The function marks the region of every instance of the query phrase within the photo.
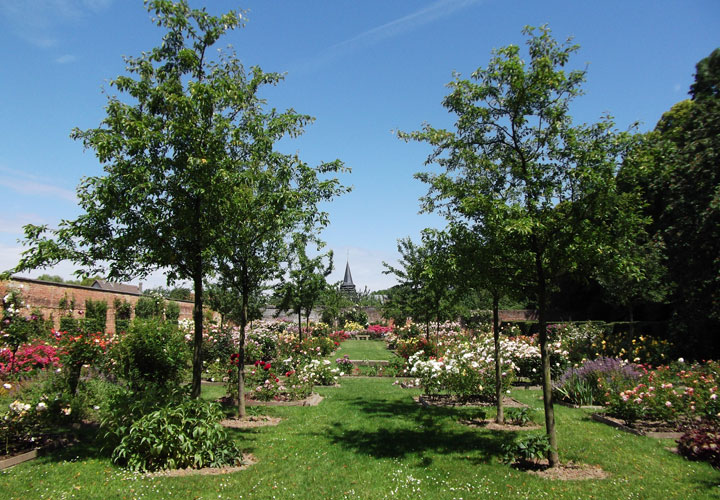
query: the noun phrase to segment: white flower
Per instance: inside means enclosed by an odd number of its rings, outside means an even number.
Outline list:
[[[70,415],[72,411],[71,407],[66,407],[61,410],[64,415]]]
[[[680,363],[684,363],[684,358],[680,357],[679,359],[678,357],[678,362]]]
[[[7,390],[10,390],[12,387],[12,385],[8,383],[4,383],[6,384],[3,384],[3,388]]]
[[[95,410],[99,410],[100,408],[100,406],[96,405],[94,405],[93,408]]]
[[[36,407],[36,410],[39,411],[43,411],[47,409],[47,405],[43,402],[39,402]]]

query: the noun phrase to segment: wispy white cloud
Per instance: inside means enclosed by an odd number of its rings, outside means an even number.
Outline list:
[[[73,203],[77,203],[77,199],[74,191],[47,182],[47,178],[40,178],[36,176],[5,167],[0,166],[0,170],[3,174],[0,178],[0,186],[4,186],[24,195],[48,196],[52,196],[69,201]]]
[[[360,48],[373,46],[383,41],[412,31],[478,3],[484,0],[438,0],[433,3],[412,13],[371,29],[333,45],[322,52],[311,58],[300,62],[291,69],[291,73],[305,71],[311,71],[344,55]]]
[[[53,33],[57,27],[64,24],[78,22],[89,15],[98,13],[108,8],[113,0],[0,0],[0,16],[5,19],[17,36],[40,48],[50,48],[58,44],[57,36]]]
[[[73,62],[77,60],[77,56],[70,54],[65,54],[55,59],[55,62],[59,64],[68,64]]]

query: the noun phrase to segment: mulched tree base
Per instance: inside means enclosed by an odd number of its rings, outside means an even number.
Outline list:
[[[555,467],[549,467],[547,459],[543,459],[536,462],[519,462],[512,464],[513,468],[533,474],[546,479],[555,480],[592,480],[607,479],[610,475],[600,467],[595,465],[577,464],[572,462],[568,462],[564,464],[559,464]]]
[[[207,475],[220,475],[233,473],[244,470],[257,463],[257,459],[251,454],[243,454],[240,465],[235,466],[213,467],[209,467],[198,469],[187,468],[185,469],[173,469],[147,473],[144,475],[147,477],[182,477],[198,475],[202,476]]]
[[[470,427],[479,428],[485,428],[490,430],[507,431],[518,431],[537,430],[542,428],[542,426],[534,423],[522,426],[508,423],[500,424],[496,423],[494,419],[460,419],[459,423]]]
[[[223,427],[240,429],[261,427],[268,426],[277,426],[283,419],[278,417],[264,416],[247,416],[243,418],[239,418],[235,417],[222,420],[220,423]]]

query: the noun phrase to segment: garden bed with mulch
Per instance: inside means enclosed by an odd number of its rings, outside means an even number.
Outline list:
[[[246,399],[246,406],[317,406],[324,398],[317,393],[313,393],[305,399],[297,400],[280,399],[268,401],[263,401],[250,399]],[[224,396],[215,400],[224,405],[228,405],[237,406],[237,400],[228,396]]]
[[[685,426],[681,424],[672,424],[665,422],[639,420],[628,425],[624,420],[612,417],[602,413],[595,413],[590,416],[595,421],[606,424],[632,434],[664,439],[678,439],[684,434]]]
[[[496,402],[492,399],[484,396],[462,396],[439,394],[429,395],[425,394],[412,398],[418,403],[424,406],[431,406],[452,407],[456,406],[469,407],[487,407],[494,406]],[[509,397],[503,397],[503,406],[508,407],[528,407],[528,405]]]
[[[38,436],[33,442],[22,448],[12,450],[8,455],[0,455],[0,470],[31,460],[45,453],[61,448],[65,448],[73,445],[79,442],[77,436],[71,432],[60,434],[49,434]]]
[[[245,416],[247,417],[241,418],[234,417],[222,420],[220,423],[223,427],[229,428],[242,429],[269,426],[277,426],[283,419],[278,417],[264,416]]]
[[[256,458],[251,454],[243,454],[242,459],[240,464],[235,466],[213,467],[209,467],[197,469],[188,468],[184,469],[172,469],[153,472],[145,474],[146,477],[182,477],[198,475],[219,475],[232,473],[244,470],[257,462]]]
[[[570,480],[596,480],[609,478],[609,474],[600,467],[595,465],[579,464],[568,462],[564,464],[559,464],[554,467],[549,467],[547,459],[544,459],[537,462],[525,462],[512,464],[514,468],[533,474],[546,479],[567,481]]]
[[[517,425],[508,423],[500,424],[493,419],[460,419],[459,423],[470,427],[479,428],[483,428],[491,430],[506,431],[520,431],[537,430],[542,428],[540,425],[533,423],[529,425]]]

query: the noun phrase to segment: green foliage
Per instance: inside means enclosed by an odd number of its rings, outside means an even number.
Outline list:
[[[541,459],[548,455],[551,449],[550,442],[547,435],[527,435],[503,446],[503,452],[502,461],[506,463],[513,463],[517,462],[526,463],[536,463]]]
[[[394,290],[384,305],[384,314],[397,319],[411,317],[416,321],[429,325],[431,321],[438,323],[457,316],[457,305],[461,291],[457,286],[458,279],[456,261],[452,252],[452,241],[445,232],[426,230],[422,232],[422,245],[415,245],[410,238],[398,240],[398,251],[401,255],[400,266],[396,268],[384,262],[384,274],[394,274],[400,283],[400,287]]]
[[[162,319],[164,315],[165,305],[165,301],[163,297],[159,295],[154,295],[152,296],[142,296],[138,298],[135,307],[135,316],[139,319],[150,319],[154,318],[158,319]]]
[[[183,335],[179,332],[176,326],[157,320],[146,320],[136,319],[127,333],[113,349],[113,355],[116,361],[116,369],[119,375],[127,381],[133,389],[139,390],[149,386],[155,385],[167,387],[181,383],[187,366],[189,354]]]
[[[292,258],[288,263],[288,273],[277,286],[275,292],[279,300],[277,305],[278,313],[285,311],[292,311],[299,316],[303,314],[308,324],[311,312],[320,299],[327,286],[326,277],[333,271],[333,255],[332,251],[313,258],[307,256],[306,249],[309,239],[303,235],[297,234],[293,236],[292,253]],[[302,324],[298,325],[300,338],[302,341]],[[323,245],[318,241],[318,250]],[[323,260],[327,258],[327,265],[324,264]]]
[[[94,301],[96,300],[87,299],[85,303],[85,322],[84,327],[86,330],[104,333],[106,328],[107,310],[108,306],[106,301],[102,300]]]
[[[132,305],[128,301],[115,298],[114,302],[115,320],[115,333],[127,332],[130,326],[130,322],[132,311]]]
[[[114,450],[112,456],[114,462],[125,466],[132,471],[144,472],[166,469],[216,467],[239,464],[241,460],[241,453],[236,443],[229,438],[226,432],[219,422],[225,417],[218,405],[200,400],[188,399],[178,403],[173,403],[146,414],[131,424],[123,434],[118,445]]]
[[[533,411],[528,407],[510,407],[505,410],[505,418],[515,425],[521,426],[525,426],[529,425],[533,423]]]
[[[368,316],[366,312],[359,307],[352,307],[339,314],[338,319],[338,326],[348,331],[347,325],[351,323],[360,326],[362,331],[368,326]]]
[[[165,317],[167,321],[177,325],[178,320],[180,315],[180,307],[178,303],[174,301],[169,301],[165,308]]]

